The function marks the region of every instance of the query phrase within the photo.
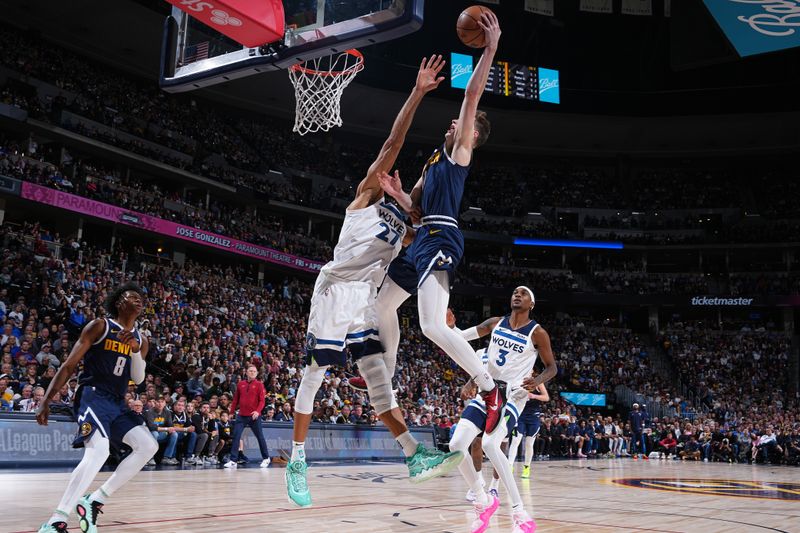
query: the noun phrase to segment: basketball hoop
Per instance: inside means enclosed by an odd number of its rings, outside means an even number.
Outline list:
[[[342,125],[340,113],[340,101],[343,91],[364,67],[364,57],[356,48],[342,52],[317,58],[294,65],[288,69],[290,79],[295,89],[296,105],[296,113],[293,131],[303,135],[310,132],[327,131],[333,127]]]

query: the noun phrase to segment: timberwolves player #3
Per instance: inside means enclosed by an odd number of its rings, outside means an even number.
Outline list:
[[[472,442],[483,432],[482,447],[507,489],[511,500],[514,532],[529,533],[535,529],[535,523],[525,509],[511,470],[511,466],[501,447],[503,441],[517,425],[528,397],[528,391],[533,390],[556,375],[557,369],[547,332],[529,315],[535,304],[534,294],[528,287],[520,286],[515,289],[511,298],[511,314],[501,318],[492,318],[475,327],[475,335],[482,336],[491,331],[489,344],[485,351],[486,369],[498,383],[505,384],[508,392],[508,401],[503,410],[502,422],[494,432],[487,431],[487,409],[482,397],[478,396],[467,405],[450,443],[451,450],[465,453]],[[475,497],[475,506],[472,532],[482,532],[487,528],[491,517],[500,505],[496,497],[489,497],[485,491],[479,475],[471,461],[466,460],[458,467]],[[532,372],[535,363],[540,354],[546,370],[539,376],[533,379]],[[476,360],[481,360],[481,356],[476,354]]]

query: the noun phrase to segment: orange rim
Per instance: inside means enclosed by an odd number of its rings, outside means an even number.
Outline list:
[[[321,71],[304,67],[303,64],[299,63],[291,66],[290,70],[301,72],[314,76],[328,76],[335,77],[355,71],[359,71],[363,66],[364,61],[363,54],[356,49],[350,49],[343,52],[342,53],[351,55],[357,59],[355,64],[343,70]]]

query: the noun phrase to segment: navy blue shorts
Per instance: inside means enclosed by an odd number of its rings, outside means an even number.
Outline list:
[[[532,437],[537,435],[541,426],[541,420],[538,413],[533,415],[523,415],[518,422],[517,426],[517,430],[522,436]]]
[[[88,439],[97,431],[107,438],[118,448],[122,445],[122,440],[128,431],[137,426],[145,424],[144,418],[129,409],[124,401],[113,395],[89,385],[82,385],[77,393],[73,409],[78,425],[78,434],[72,444],[73,448],[81,448]]]
[[[439,225],[426,225],[418,228],[414,241],[407,249],[405,254],[397,258],[390,264],[387,274],[390,278],[408,293],[414,294],[432,271],[448,271],[451,284],[456,269],[463,257],[464,245],[463,235],[458,227]]]
[[[471,400],[461,415],[461,419],[465,419],[470,421],[481,430],[485,429],[486,419],[486,415],[485,406],[480,402],[476,400]],[[506,425],[506,435],[510,437],[514,429],[517,425],[517,420],[518,416],[513,404],[506,404],[503,415]],[[483,430],[479,435],[483,435]]]

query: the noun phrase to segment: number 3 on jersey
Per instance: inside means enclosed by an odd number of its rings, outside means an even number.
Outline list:
[[[380,225],[383,229],[383,231],[375,236],[393,246],[395,245],[397,241],[400,237],[400,233],[396,230],[391,228],[385,223],[381,222]],[[390,233],[392,236],[390,241]]]
[[[496,365],[499,367],[503,366],[507,361],[506,357],[509,353],[509,351],[500,349],[499,352],[498,357],[496,361]]]
[[[122,376],[124,371],[125,365],[127,360],[125,356],[119,356],[116,362],[115,366],[113,370],[113,374],[117,376]]]

